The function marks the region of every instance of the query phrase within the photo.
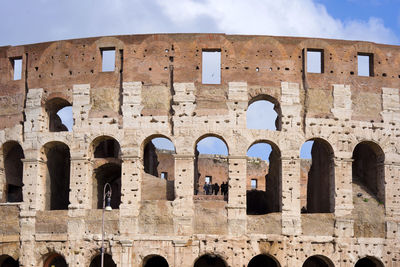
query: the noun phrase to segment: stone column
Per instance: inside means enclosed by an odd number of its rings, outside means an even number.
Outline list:
[[[142,172],[143,168],[141,160],[139,157],[135,156],[136,157],[123,157],[121,172],[121,193],[120,216],[120,230],[121,234],[126,238],[131,235],[138,233],[138,218],[140,209]]]
[[[228,162],[229,178],[228,183],[229,181],[228,202],[227,208],[228,214],[228,230],[230,234],[237,235],[242,235],[246,233],[247,229],[246,199],[246,189],[247,167],[247,157],[244,155],[231,155]]]
[[[282,167],[282,235],[296,235],[301,234],[301,229],[300,196],[300,159],[287,157],[281,157]]]
[[[125,240],[121,240],[120,242],[121,244],[120,261],[120,265],[118,266],[125,267],[132,267],[133,265],[133,253],[132,249],[133,245],[132,241]]]
[[[173,203],[174,228],[175,234],[180,235],[190,235],[193,233],[193,229],[194,205],[193,201],[194,189],[194,155],[176,154],[175,157],[175,180],[174,184],[175,192],[175,199]]]
[[[397,200],[400,186],[400,163],[395,163],[387,164],[387,162],[384,166],[385,180],[385,204],[386,224],[386,238],[391,239],[400,239],[400,209],[399,204]]]
[[[87,158],[79,157],[75,158],[71,158],[70,177],[70,191],[69,200],[70,202],[69,209],[91,209],[92,207],[91,203],[92,195],[91,171],[90,162]]]

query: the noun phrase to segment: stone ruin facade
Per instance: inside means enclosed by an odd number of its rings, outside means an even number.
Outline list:
[[[0,47],[0,180],[1,206],[0,266],[99,266],[103,187],[108,181],[112,188],[112,211],[105,213],[105,266],[279,266],[283,267],[312,266],[382,266],[391,267],[400,266],[400,101],[400,47],[366,42],[302,38],[213,34],[155,34],[78,39],[19,46]],[[198,173],[197,142],[210,136],[221,138],[228,148],[227,164],[229,193],[226,199],[196,198],[195,189]],[[255,143],[268,143],[272,147],[265,186],[266,210],[261,214],[248,214],[247,209],[247,149]],[[155,137],[165,137],[173,142],[173,182],[162,182],[149,172],[151,161],[146,161],[146,147]],[[261,99],[273,103],[278,116],[275,130],[247,128],[246,113],[248,106]],[[204,82],[202,58],[208,51],[220,56],[220,81]],[[67,106],[72,106],[73,128],[69,132],[56,112]],[[300,147],[308,140],[314,141],[310,166],[300,160]],[[114,56],[111,70],[103,72],[102,61],[110,50]],[[319,55],[316,72],[309,63],[312,53]],[[359,66],[361,59],[367,59],[366,75]],[[153,192],[164,191],[150,197],[147,188]]]

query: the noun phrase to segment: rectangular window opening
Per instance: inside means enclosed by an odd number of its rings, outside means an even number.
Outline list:
[[[163,179],[167,180],[168,176],[168,173],[166,172],[161,172],[161,179]]]
[[[102,50],[101,48],[102,64],[102,72],[107,72],[114,71],[115,69],[115,61],[116,53],[115,48],[103,48]]]
[[[251,189],[257,189],[257,179],[251,179]]]
[[[307,72],[310,73],[324,73],[324,55],[323,50],[319,49],[307,49]]]
[[[210,184],[212,181],[212,176],[205,176],[205,183]]]
[[[12,58],[11,61],[13,69],[13,80],[21,80],[22,76],[22,57],[18,57],[20,58]]]
[[[202,53],[202,83],[205,84],[220,84],[221,82],[221,50],[217,49],[212,49],[214,50],[207,49],[209,50],[203,50]]]
[[[359,53],[357,54],[358,70],[358,76],[374,76],[373,67],[373,54],[367,53]]]

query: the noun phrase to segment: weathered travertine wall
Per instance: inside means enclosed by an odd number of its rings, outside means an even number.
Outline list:
[[[98,253],[101,242],[101,211],[94,202],[99,182],[109,181],[117,191],[119,208],[105,214],[106,248],[117,266],[143,266],[153,255],[160,255],[172,266],[191,266],[203,255],[219,256],[227,266],[247,266],[253,257],[260,254],[268,255],[279,266],[300,266],[314,255],[328,266],[354,266],[359,259],[367,257],[378,266],[400,266],[400,206],[398,199],[400,192],[400,104],[399,99],[400,77],[400,47],[363,42],[301,38],[212,34],[156,34],[91,38],[0,48],[0,142],[2,146],[0,168],[1,207],[0,264],[7,255],[18,260],[21,266],[49,266],[52,257],[59,255],[71,266],[88,266]],[[222,138],[228,147],[229,201],[194,199],[195,151],[197,142],[208,135]],[[274,199],[274,212],[261,215],[246,215],[246,153],[251,144],[267,141],[275,150],[276,164],[274,186],[269,193]],[[143,155],[145,146],[154,137],[167,137],[175,145],[174,200],[143,200],[142,184],[144,177]],[[313,169],[314,180],[319,175],[328,175],[329,185],[323,184],[318,189],[325,191],[323,206],[332,211],[323,213],[301,213],[300,148],[308,139],[325,144],[328,167]],[[246,129],[246,110],[251,102],[262,99],[274,103],[279,116],[278,131]],[[8,153],[5,149],[12,140],[23,149],[22,202],[7,203],[7,195],[11,189],[6,179]],[[202,84],[202,50],[219,50],[221,54],[221,84]],[[49,155],[60,151],[62,146],[65,160],[60,165],[70,164],[69,187],[54,187],[53,179],[58,179],[48,171]],[[52,132],[51,111],[67,104],[72,105],[74,124],[72,131]],[[120,153],[95,160],[93,153],[100,142],[113,139],[119,143]],[[323,73],[307,73],[307,49],[323,51]],[[357,76],[357,53],[369,54],[372,59],[372,76]],[[116,50],[115,71],[101,72],[101,51],[111,48]],[[50,210],[49,201],[56,196],[53,189],[69,193],[69,204],[61,210]],[[13,81],[13,61],[22,58],[22,79]],[[367,167],[374,182],[363,185],[362,170]],[[353,151],[367,151],[371,157],[353,156]],[[363,149],[355,149],[360,143]]]

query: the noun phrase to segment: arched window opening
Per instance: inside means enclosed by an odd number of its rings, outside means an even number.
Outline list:
[[[117,266],[113,260],[111,255],[107,254],[104,254],[104,266],[109,267],[115,267]],[[101,267],[101,256],[100,254],[95,257],[94,257],[89,266],[90,267]]]
[[[251,259],[248,265],[248,267],[257,267],[261,266],[266,267],[280,267],[279,263],[273,258],[270,256],[261,254],[256,256]]]
[[[0,267],[18,267],[19,265],[19,261],[17,260],[15,260],[11,257],[7,255],[1,255],[0,258]]]
[[[114,138],[106,136],[104,136],[97,138],[94,142],[94,158],[120,158],[120,146],[118,142]]]
[[[116,163],[106,163],[95,169],[94,174],[95,172],[95,178],[93,184],[93,200],[94,208],[101,209],[103,208],[103,201],[104,187],[106,183],[110,184],[112,192],[111,199],[111,205],[112,209],[118,209],[121,202],[121,165]]]
[[[356,262],[355,267],[384,267],[384,265],[380,261],[375,258],[371,257],[365,257],[361,259]]]
[[[227,266],[224,260],[220,257],[216,255],[212,254],[207,254],[202,256],[195,262],[194,267],[225,267]]]
[[[157,137],[149,140],[144,147],[143,156],[144,171],[145,173],[142,182],[142,199],[149,200],[174,200],[174,188],[175,160],[174,156],[175,152],[175,148],[173,144],[169,139],[162,137]]]
[[[247,152],[247,192],[246,196],[247,202],[247,215],[258,215],[281,211],[281,163],[280,152],[277,147],[264,142],[260,142],[251,146]]]
[[[46,178],[46,202],[46,209],[53,210],[64,210],[68,209],[69,202],[70,172],[70,151],[68,146],[63,143],[59,142],[53,142],[45,145],[44,150],[46,157],[47,161],[46,165],[47,167]]]
[[[334,157],[332,148],[327,142],[321,139],[313,139],[312,141],[308,141],[303,144],[300,153],[301,163],[300,177],[302,213],[330,213],[334,212],[335,202],[335,191],[334,184],[335,180],[334,171]],[[311,160],[309,159],[311,155]]]
[[[72,131],[73,121],[72,106],[67,100],[60,98],[54,98],[46,102],[46,110],[48,117],[49,127],[49,131],[51,132]]]
[[[196,195],[214,195],[214,197],[205,197],[208,199],[227,200],[228,190],[229,187],[228,182],[228,147],[222,139],[210,136],[201,139],[196,145],[195,156],[194,193]]]
[[[277,130],[281,130],[281,112],[279,103],[271,97],[267,96],[260,96],[253,99],[249,104],[246,114],[247,129],[258,129]]]
[[[311,256],[304,262],[303,267],[334,267],[333,263],[327,258],[323,256]]]
[[[165,258],[161,256],[157,255],[153,255],[145,258],[144,262],[143,267],[168,267],[169,265]]]
[[[367,199],[368,195],[373,198],[377,199],[380,203],[384,203],[385,196],[384,181],[384,154],[380,147],[376,144],[372,142],[362,142],[356,146],[353,152],[352,176],[353,183],[353,187],[356,186],[355,190],[363,194],[365,199]]]
[[[3,145],[3,154],[4,166],[6,181],[6,202],[22,202],[23,200],[22,190],[23,182],[23,165],[22,160],[24,157],[23,148],[16,142],[8,142]]]
[[[54,253],[47,257],[47,258],[44,264],[44,267],[67,267],[68,265],[65,260],[64,257],[56,253]]]

